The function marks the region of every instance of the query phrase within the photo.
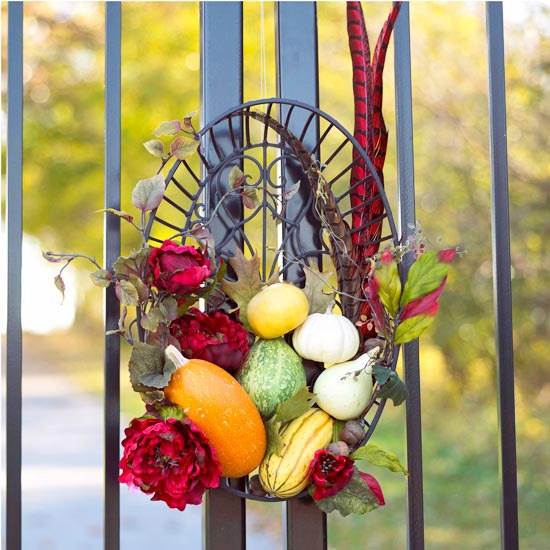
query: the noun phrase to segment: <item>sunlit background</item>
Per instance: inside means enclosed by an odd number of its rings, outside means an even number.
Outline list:
[[[95,212],[103,207],[103,102],[104,6],[97,2],[29,2],[24,7],[24,263],[23,267],[24,391],[24,548],[61,548],[62,531],[69,524],[83,536],[79,548],[101,548],[101,490],[102,292],[89,283],[90,264],[76,262],[63,273],[67,289],[63,302],[52,281],[58,267],[42,260],[41,250],[80,252],[102,258],[103,218]],[[410,5],[415,163],[418,217],[428,236],[449,246],[459,245],[469,252],[454,267],[435,325],[421,341],[424,443],[426,547],[436,549],[499,547],[499,492],[490,213],[490,178],[488,154],[486,37],[482,2],[422,3]],[[505,2],[505,24],[509,165],[511,209],[519,487],[521,548],[540,549],[547,545],[549,501],[547,469],[549,458],[547,415],[550,396],[548,350],[550,298],[549,208],[550,10],[545,2]],[[123,4],[122,85],[122,209],[131,211],[130,191],[137,180],[153,175],[158,164],[142,147],[160,121],[177,118],[199,108],[199,8],[196,2],[130,2]],[[352,130],[353,104],[344,2],[318,3],[321,108]],[[329,517],[330,548],[405,548],[405,479],[397,474],[376,471],[386,495],[387,506],[364,517]],[[245,101],[275,94],[274,22],[272,2],[244,4]],[[144,500],[123,500],[123,548],[141,548],[200,528],[198,511],[159,511],[162,503],[143,505]],[[390,47],[384,78],[384,112],[390,136],[385,172],[387,191],[396,210],[395,129],[392,52]],[[405,459],[404,409],[387,407],[373,440]],[[251,530],[262,524],[267,548],[280,542],[280,505],[251,505]],[[387,2],[363,2],[372,45],[391,5]],[[129,386],[124,363],[121,368],[124,423],[142,407]],[[61,487],[91,503],[69,518],[61,502],[67,498]],[[6,2],[2,3],[2,76],[6,76]],[[2,78],[2,156],[6,145],[6,78]],[[38,439],[43,427],[64,435],[59,440]],[[124,230],[124,251],[137,243],[137,235]],[[145,509],[156,517],[144,526],[137,517]],[[72,455],[78,444],[87,449],[89,461]],[[2,252],[1,289],[5,289],[5,245]],[[1,327],[5,333],[5,311],[2,307]],[[3,173],[2,200],[6,197]]]

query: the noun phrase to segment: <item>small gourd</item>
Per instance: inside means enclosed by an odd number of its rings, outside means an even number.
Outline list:
[[[304,322],[308,314],[309,304],[307,297],[301,289],[288,282],[280,282],[265,287],[250,300],[247,307],[247,318],[253,333],[263,339],[273,339],[278,338],[291,331]]]
[[[294,331],[292,341],[294,349],[303,358],[321,362],[328,364],[341,363],[351,358],[357,353],[360,343],[359,332],[353,323],[344,316],[331,313],[334,304],[331,304],[325,313],[314,313],[308,316],[304,323]]]
[[[165,354],[177,367],[164,391],[165,395],[168,400],[181,406],[186,414],[205,434],[216,451],[217,457],[222,467],[222,475],[228,477],[241,477],[251,472],[260,464],[266,449],[266,435],[264,426],[258,410],[251,399],[235,378],[226,371],[214,364],[200,359],[187,359],[171,344],[165,349]]]
[[[372,356],[367,353],[354,360],[331,366],[323,371],[314,384],[313,391],[316,395],[317,405],[331,416],[339,420],[349,420],[359,417],[367,406],[372,395],[373,384],[372,377],[372,364],[374,360]]]
[[[263,488],[271,495],[282,498],[289,498],[298,494],[307,487],[309,480],[309,467],[317,450],[325,448],[330,442],[333,434],[333,419],[325,412],[317,408],[311,408],[305,413],[285,425],[279,432],[282,447],[279,453],[273,452],[268,452],[262,461],[259,468],[259,479]]]
[[[279,403],[291,397],[301,388],[306,385],[306,378],[301,359],[291,347],[281,338],[265,340],[259,338],[251,348],[238,375],[237,379],[255,404],[263,418],[269,418],[275,411]]]

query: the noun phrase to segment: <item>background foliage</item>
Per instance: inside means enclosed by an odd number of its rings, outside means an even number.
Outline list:
[[[488,140],[486,41],[482,3],[420,3],[411,6],[415,168],[418,217],[431,240],[464,247],[468,252],[454,267],[436,322],[422,342],[422,367],[427,546],[453,549],[460,538],[468,548],[495,548],[498,544],[498,483],[494,329],[492,287],[490,184]],[[99,211],[103,198],[103,4],[90,2],[80,4],[30,3],[25,6],[24,232],[39,238],[44,249],[83,251],[101,257],[103,222]],[[512,267],[514,302],[514,350],[516,366],[518,451],[521,536],[523,548],[543,548],[544,516],[548,509],[548,487],[543,466],[549,457],[543,414],[550,398],[548,347],[550,299],[549,202],[550,42],[549,7],[543,4],[528,4],[523,20],[506,19],[506,59]],[[122,94],[122,210],[130,210],[129,192],[137,180],[153,175],[158,164],[142,147],[160,121],[174,119],[199,108],[199,12],[197,2],[128,3],[123,5]],[[318,3],[321,107],[351,129],[354,125],[350,67],[343,2]],[[330,518],[333,548],[361,547],[363,539],[373,548],[404,547],[405,487],[403,480],[378,471],[389,506],[364,518]],[[264,85],[268,96],[275,95],[273,3],[264,4],[266,71],[261,74],[261,8],[257,2],[245,3],[245,100],[258,98]],[[89,364],[100,365],[101,292],[87,284],[86,275],[79,289],[81,314],[73,333],[95,330],[96,344],[82,350],[90,354]],[[392,205],[396,194],[395,128],[392,53],[385,69],[385,115],[390,134],[385,176]],[[375,436],[376,443],[404,455],[403,410],[388,408]],[[372,44],[388,11],[389,2],[363,3]],[[85,383],[100,389],[101,369],[71,369]],[[56,353],[55,335],[41,341],[45,353]],[[126,398],[125,407],[133,413],[139,405]],[[127,249],[135,235],[125,234]]]

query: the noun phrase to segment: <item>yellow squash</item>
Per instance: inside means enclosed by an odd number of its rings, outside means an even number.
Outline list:
[[[316,451],[323,448],[331,442],[333,429],[333,419],[321,409],[313,408],[289,423],[281,430],[282,448],[280,455],[273,453],[266,455],[260,465],[259,472],[260,481],[264,489],[270,494],[277,497],[286,498],[293,496],[301,492],[308,484],[309,465]]]
[[[289,283],[283,282],[273,284],[264,288],[251,299],[247,307],[247,316],[249,324],[256,335],[264,339],[272,339],[280,337],[294,329],[306,320],[308,315],[309,305],[308,299],[302,290]]]

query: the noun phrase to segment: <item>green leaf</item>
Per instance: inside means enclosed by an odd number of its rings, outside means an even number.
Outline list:
[[[431,315],[418,315],[401,321],[396,329],[394,340],[395,344],[403,344],[411,341],[419,337],[424,331],[427,328],[433,323],[435,316]]]
[[[115,287],[115,292],[118,299],[122,305],[131,306],[135,307],[139,306],[139,297],[138,292],[135,286],[129,281],[125,280],[121,280]]]
[[[140,376],[140,382],[147,386],[159,389],[164,388],[169,382],[172,375],[177,369],[176,365],[175,365],[168,359],[165,360],[163,371],[159,372],[151,372],[145,373]]]
[[[172,296],[167,296],[159,305],[159,310],[163,320],[170,322],[176,319],[180,316],[178,310],[178,303],[176,299]]]
[[[136,289],[138,293],[139,303],[143,303],[147,301],[149,297],[149,287],[138,277],[131,275],[129,281]]]
[[[243,187],[240,194],[243,205],[246,208],[253,210],[259,206],[261,202],[258,196],[256,188],[248,187]]]
[[[300,181],[297,182],[285,188],[285,190],[282,196],[283,199],[288,201],[289,200],[299,191],[300,187]]]
[[[167,401],[162,401],[160,402],[156,402],[146,408],[148,412],[155,412],[161,417],[163,421],[173,418],[179,420],[184,420],[187,416],[181,406]]]
[[[193,130],[192,119],[197,113],[197,111],[194,111],[190,113],[183,116],[183,125],[186,129],[191,130]]]
[[[332,442],[336,442],[341,440],[341,434],[345,426],[346,422],[341,420],[333,419],[333,429]]]
[[[133,214],[128,214],[128,212],[125,212],[121,210],[117,210],[114,208],[103,208],[100,210],[95,210],[96,214],[102,213],[102,212],[106,214],[113,214],[113,216],[117,216],[130,223],[134,222],[134,216],[131,215]]]
[[[213,236],[210,230],[206,227],[202,225],[198,224],[190,231],[189,235],[198,241],[203,248],[207,248],[210,252],[211,251],[215,250],[215,241]]]
[[[383,263],[376,268],[375,275],[379,283],[379,289],[378,294],[381,302],[392,317],[395,317],[398,312],[401,294],[401,283],[396,262],[393,260],[389,262]]]
[[[65,290],[65,284],[60,274],[59,274],[54,277],[54,281],[55,287],[59,290],[62,295],[62,300],[64,300]]]
[[[183,137],[179,137],[172,142],[170,146],[170,151],[173,156],[179,160],[182,160],[189,157],[195,153],[198,147],[199,141]]]
[[[111,284],[112,278],[112,274],[107,270],[103,269],[99,269],[89,275],[94,285],[101,287],[107,287]]]
[[[305,281],[305,285],[303,290],[308,299],[309,305],[309,314],[316,313],[325,313],[329,305],[334,299],[335,295],[334,291],[327,293],[323,292],[328,283],[328,279],[333,275],[333,271],[328,271],[320,272],[316,264],[312,261],[312,265],[304,267]]]
[[[374,365],[372,371],[374,376],[377,382],[380,386],[386,383],[390,376],[392,372],[390,368],[380,365]]]
[[[391,399],[396,407],[397,406],[403,403],[408,397],[408,391],[404,383],[395,371],[390,371],[387,381],[382,385],[380,387],[378,397],[382,399],[384,398]]]
[[[140,320],[140,324],[142,328],[149,331],[154,332],[158,329],[159,324],[162,319],[162,316],[158,307],[154,307],[149,310],[147,314],[141,316]]]
[[[165,184],[163,176],[160,173],[150,178],[138,181],[132,193],[132,204],[138,209],[145,212],[157,208],[161,202],[165,192]]]
[[[407,469],[401,464],[398,457],[394,453],[380,449],[377,445],[369,444],[359,448],[350,455],[350,458],[354,460],[365,460],[374,465],[386,468],[393,472],[401,472],[409,476]]]
[[[106,209],[101,209],[94,212],[99,213],[106,213],[114,215],[127,221],[131,223],[134,221],[134,216],[126,212],[118,210],[112,208],[108,208]]]
[[[152,390],[144,392],[138,392],[143,402],[147,404],[151,404],[164,399],[164,392],[161,390]]]
[[[266,456],[273,454],[280,455],[283,449],[283,445],[281,437],[279,431],[281,426],[281,422],[272,418],[265,422],[266,436],[267,437]]]
[[[312,407],[315,402],[315,394],[311,393],[306,385],[288,399],[280,403],[277,407],[276,411],[273,415],[265,424],[267,439],[267,443],[266,456],[270,454],[275,454],[279,455],[282,451],[283,445],[280,435],[280,429],[282,425],[293,420],[306,412]]]
[[[277,270],[266,284],[260,279],[260,259],[256,254],[249,259],[246,258],[241,250],[237,248],[234,256],[228,260],[235,273],[237,280],[231,281],[224,279],[221,281],[222,289],[237,305],[239,309],[239,318],[247,330],[251,331],[246,312],[249,301],[267,284],[278,281],[279,274]]]
[[[153,139],[143,143],[144,146],[147,151],[154,156],[163,158],[164,154],[164,146],[163,142],[157,139]]]
[[[195,303],[197,298],[207,299],[214,290],[218,289],[227,269],[227,265],[222,259],[213,279],[209,279],[207,286],[206,286],[195,293],[195,296],[191,295],[180,299],[178,311],[180,316]],[[183,304],[184,308],[181,308]]]
[[[233,189],[240,189],[240,195],[244,207],[252,210],[258,207],[261,202],[258,195],[256,187],[246,186],[246,180],[249,176],[243,173],[239,166],[235,165],[231,170],[228,177],[229,186]]]
[[[350,514],[364,514],[371,511],[379,506],[378,501],[376,497],[359,475],[356,469],[351,479],[345,487],[335,495],[314,502],[323,512],[328,513],[337,510],[342,516],[346,516]],[[310,493],[313,493],[313,488],[310,486]]]
[[[120,256],[116,261],[113,266],[115,276],[132,276],[141,277],[142,271],[145,271],[148,265],[148,258],[151,251],[151,247],[144,247],[144,248],[133,250],[129,256]]]
[[[283,423],[291,421],[305,413],[311,408],[316,401],[316,394],[310,392],[307,386],[304,386],[292,396],[284,401],[279,403],[273,417],[275,420]]]
[[[173,120],[171,121],[164,121],[152,132],[156,136],[163,136],[176,135],[182,130],[182,126],[180,120]]]
[[[54,263],[59,263],[66,260],[56,255],[54,252],[50,251],[42,251],[42,257],[49,262]]]
[[[418,258],[411,266],[408,273],[401,298],[401,306],[405,306],[409,302],[429,293],[437,289],[449,272],[450,267],[449,263],[439,262],[437,251],[428,251],[418,257]]]
[[[229,185],[231,189],[235,189],[242,186],[245,181],[245,176],[243,172],[238,165],[234,165],[231,170],[228,177]]]
[[[183,315],[197,302],[197,298],[194,294],[189,296],[180,296],[179,298],[178,313],[178,317]]]
[[[120,256],[113,265],[113,269],[115,276],[138,275],[137,266],[134,261],[127,257]]]
[[[176,370],[176,367],[170,360],[166,359],[162,349],[156,346],[152,346],[141,342],[136,342],[133,347],[129,363],[130,381],[134,390],[138,392],[149,392],[151,388],[158,389],[164,388],[169,382],[173,372]]]

